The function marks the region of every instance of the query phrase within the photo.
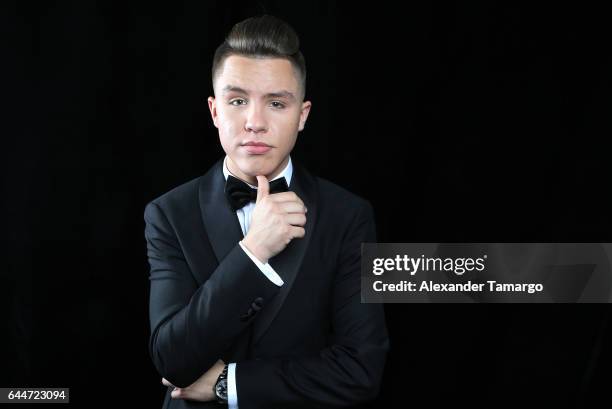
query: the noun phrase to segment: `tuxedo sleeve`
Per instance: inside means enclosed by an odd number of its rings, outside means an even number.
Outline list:
[[[271,281],[278,286],[282,286],[284,283],[282,279],[276,272],[269,263],[262,263],[256,256],[251,253],[240,240],[239,243],[243,250],[251,259],[257,266],[264,275]]]
[[[149,350],[152,360],[158,372],[175,386],[186,387],[195,381],[219,359],[223,357],[229,344],[250,325],[254,317],[252,303],[260,297],[263,304],[276,295],[280,288],[267,278],[237,243],[219,263],[208,279],[201,286],[195,280],[171,222],[156,202],[151,202],[146,206],[144,214],[148,261],[150,266],[150,285],[149,314],[151,331]]]
[[[376,231],[374,217],[371,205],[365,201],[347,230],[343,240],[333,287],[332,325],[329,344],[317,354],[287,358],[257,359],[238,362],[235,369],[237,392],[240,409],[251,409],[281,407],[299,407],[310,408],[350,406],[371,400],[378,395],[388,349],[390,345],[386,328],[383,305],[361,303],[360,263],[361,263],[361,242],[376,242]]]

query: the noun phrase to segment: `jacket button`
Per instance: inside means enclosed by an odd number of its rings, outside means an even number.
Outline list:
[[[258,311],[262,308],[263,304],[263,298],[259,297],[253,301],[252,306],[253,310]]]
[[[253,311],[250,307],[246,314],[243,314],[240,318],[243,322],[248,320],[255,315],[255,311]]]

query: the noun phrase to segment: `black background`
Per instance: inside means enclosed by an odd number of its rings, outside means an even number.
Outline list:
[[[140,402],[141,407],[160,407],[164,389],[148,355],[148,266],[145,252],[143,210],[147,201],[205,172],[223,153],[205,101],[212,92],[210,69],[213,53],[233,24],[263,11],[285,19],[298,31],[308,68],[307,99],[314,104],[292,156],[314,172],[372,201],[376,212],[379,242],[612,242],[610,142],[610,34],[607,14],[590,6],[491,4],[381,4],[359,6],[326,2],[148,2],[80,1],[3,4],[1,30],[4,109],[2,132],[2,213],[7,227],[2,237],[1,309],[4,323],[0,386],[70,387],[73,407]],[[609,407],[607,383],[612,377],[610,305],[385,305],[392,346],[377,407],[446,407],[464,404],[473,407]]]

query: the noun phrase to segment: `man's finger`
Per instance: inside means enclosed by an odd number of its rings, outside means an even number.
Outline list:
[[[257,175],[259,176],[256,176],[258,182],[257,193],[256,203],[259,203],[261,199],[269,195],[269,184],[267,179],[266,176],[262,175]]]
[[[175,399],[184,399],[197,400],[197,396],[195,391],[192,388],[189,387],[185,388],[177,388],[171,392],[171,397]]]
[[[273,201],[278,203],[283,202],[296,202],[302,205],[304,205],[303,200],[292,191],[287,191],[289,192],[281,192],[270,196]]]
[[[162,384],[166,386],[174,387],[174,385],[169,382],[169,381],[164,378],[162,378]]]
[[[298,202],[294,202],[292,201],[290,202],[280,202],[279,205],[282,210],[286,213],[296,213],[305,214],[307,211],[306,207]]]

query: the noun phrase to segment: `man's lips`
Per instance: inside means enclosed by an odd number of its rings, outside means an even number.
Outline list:
[[[262,143],[249,143],[241,146],[250,154],[259,155],[259,154],[263,154],[267,152],[272,149],[272,147],[266,144]]]
[[[271,145],[269,145],[263,142],[247,141],[249,142],[244,143],[243,146],[264,146],[271,147]]]
[[[272,150],[272,146],[262,142],[249,141],[241,145],[250,154],[255,154],[255,155],[267,153],[271,148]]]

